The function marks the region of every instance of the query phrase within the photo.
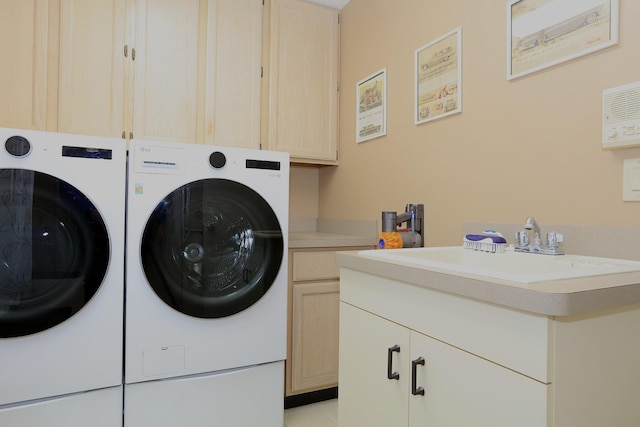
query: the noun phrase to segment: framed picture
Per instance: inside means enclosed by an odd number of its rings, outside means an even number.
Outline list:
[[[514,79],[617,44],[618,40],[618,24],[619,0],[509,0],[507,7],[507,79]]]
[[[461,98],[461,34],[462,30],[460,27],[415,50],[415,123],[419,124],[454,114],[462,111]]]
[[[386,92],[387,84],[385,68],[369,76],[357,83],[356,88],[356,109],[357,113],[356,124],[356,142],[358,143],[386,135],[386,125],[387,107]]]

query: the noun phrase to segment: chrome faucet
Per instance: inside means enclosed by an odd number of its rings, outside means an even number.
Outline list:
[[[534,232],[534,243],[532,243],[536,246],[540,246],[541,244],[540,233],[540,229],[537,223],[533,217],[528,217],[525,222],[524,227],[526,230],[533,230]]]
[[[547,233],[547,239],[546,244],[542,244],[540,234],[541,234],[539,226],[533,217],[528,217],[525,222],[524,226],[524,230],[517,232],[515,236],[516,240],[514,251],[519,252],[525,252],[552,255],[564,255],[564,250],[562,246],[565,237],[561,233],[551,232]],[[529,230],[533,230],[533,243],[529,245]]]

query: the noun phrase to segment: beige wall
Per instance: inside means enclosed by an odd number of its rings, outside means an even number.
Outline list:
[[[319,216],[318,201],[318,196],[319,176],[318,169],[314,167],[298,166],[292,166],[290,172],[290,203],[289,214],[290,218],[303,218],[314,219]]]
[[[622,202],[622,159],[640,157],[640,148],[605,152],[601,147],[601,95],[603,89],[640,80],[640,24],[640,1],[620,0],[620,43],[616,46],[510,82],[506,80],[506,0],[352,0],[341,12],[340,166],[322,168],[319,172],[319,216],[327,218],[379,218],[382,210],[403,210],[407,202],[425,204],[427,246],[459,244],[464,222],[524,222],[527,216],[533,215],[544,229],[544,224],[640,226],[640,203]],[[457,26],[462,27],[462,113],[419,125],[413,122],[414,51]],[[358,81],[384,67],[388,70],[388,115],[386,136],[359,144],[355,143],[355,86]]]

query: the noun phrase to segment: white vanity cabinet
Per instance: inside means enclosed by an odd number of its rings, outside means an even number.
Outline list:
[[[410,328],[342,301],[340,309],[341,326],[340,335],[340,426],[364,425],[369,426],[516,426],[523,427],[546,426],[546,407],[547,385],[421,333]],[[392,295],[387,302],[381,300],[382,304],[395,303]]]
[[[341,271],[340,308],[339,422],[341,426],[382,426],[567,427],[640,426],[640,410],[634,401],[640,382],[640,341],[634,331],[640,319],[640,307],[636,305],[584,315],[557,317],[535,314],[342,267]],[[433,276],[435,281],[443,278],[441,274]]]

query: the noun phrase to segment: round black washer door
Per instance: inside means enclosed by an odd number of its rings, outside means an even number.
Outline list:
[[[21,169],[0,169],[0,338],[24,336],[49,329],[70,318],[87,304],[101,286],[109,264],[110,246],[107,229],[103,218],[88,197],[66,181],[44,173]]]
[[[280,223],[268,202],[252,189],[238,182],[224,179],[206,179],[192,182],[173,191],[157,205],[148,220],[143,233],[140,247],[142,264],[145,276],[156,294],[168,305],[182,313],[198,318],[218,318],[233,315],[246,309],[255,303],[269,290],[279,271],[284,253],[284,243]]]

